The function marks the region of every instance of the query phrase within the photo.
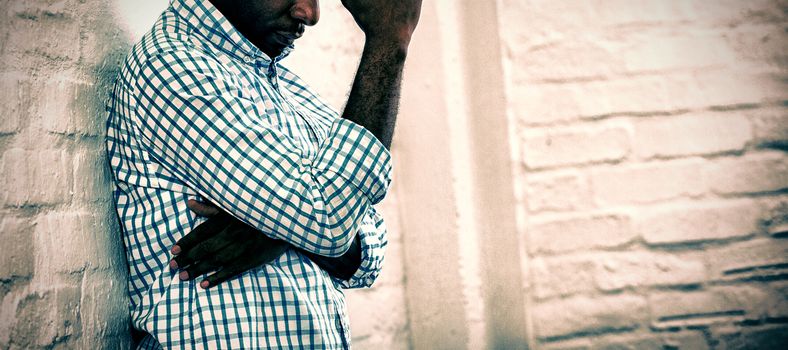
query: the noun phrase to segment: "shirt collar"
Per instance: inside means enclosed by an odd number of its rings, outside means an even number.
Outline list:
[[[269,66],[272,59],[253,44],[236,29],[213,4],[206,0],[172,0],[171,5],[175,12],[189,23],[203,38],[222,51],[248,63],[252,60],[259,60]],[[295,47],[291,44],[283,50],[281,54],[272,60],[277,62],[286,57]]]

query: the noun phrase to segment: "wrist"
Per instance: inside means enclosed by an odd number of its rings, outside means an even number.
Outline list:
[[[411,38],[411,32],[409,31],[403,30],[398,33],[395,32],[391,33],[365,33],[366,39],[365,44],[365,48],[388,51],[396,54],[404,59],[407,54]]]
[[[364,52],[372,55],[380,59],[384,59],[387,57],[393,59],[394,63],[404,63],[408,50],[408,44],[395,40],[382,39],[380,38],[367,36],[367,39],[364,46]],[[385,59],[390,62],[393,61]]]

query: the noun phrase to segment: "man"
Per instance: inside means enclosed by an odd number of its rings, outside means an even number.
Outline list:
[[[388,150],[392,138],[402,69],[410,38],[418,20],[421,0],[345,0],[344,4],[366,36],[364,50],[345,110],[340,117],[281,63],[303,31],[319,20],[318,0],[174,0],[149,33],[131,50],[110,97],[107,136],[108,152],[116,183],[116,204],[123,228],[130,274],[131,313],[134,327],[146,333],[139,348],[348,348],[350,344],[343,295],[340,288],[371,286],[379,272],[386,242],[384,223],[372,206],[382,200],[389,186],[391,168]],[[216,214],[206,222],[188,209],[204,214]],[[199,204],[210,200],[216,207]]]

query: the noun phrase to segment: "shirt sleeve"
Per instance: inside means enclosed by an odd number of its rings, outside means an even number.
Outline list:
[[[358,288],[371,287],[376,280],[382,268],[386,247],[388,242],[387,237],[387,229],[382,216],[376,211],[374,207],[370,207],[358,233],[360,237],[361,247],[361,263],[358,269],[351,278],[347,280],[335,279],[340,286],[347,289],[352,288]]]
[[[195,56],[191,53],[176,51],[161,54],[149,59],[141,66],[135,89],[140,132],[149,144],[151,156],[178,179],[231,214],[274,238],[285,240],[302,249],[324,256],[339,256],[348,249],[369,208],[384,198],[391,180],[391,156],[384,146],[366,129],[345,119],[334,120],[328,134],[313,157],[306,157],[292,139],[265,121],[262,108],[245,96],[236,77],[221,70],[211,58]]]

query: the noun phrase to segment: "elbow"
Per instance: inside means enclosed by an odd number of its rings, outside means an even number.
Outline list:
[[[320,255],[331,257],[339,257],[346,253],[351,248],[356,230],[354,226],[349,228],[338,228],[335,230],[330,230],[327,239],[327,244],[324,245],[325,249]]]
[[[346,253],[352,245],[354,238],[361,226],[366,206],[360,206],[358,210],[342,213],[344,215],[336,215],[340,212],[333,212],[326,217],[328,218],[321,227],[324,233],[322,236],[323,239],[320,245],[321,252],[316,252],[317,254],[329,257],[339,257]]]

